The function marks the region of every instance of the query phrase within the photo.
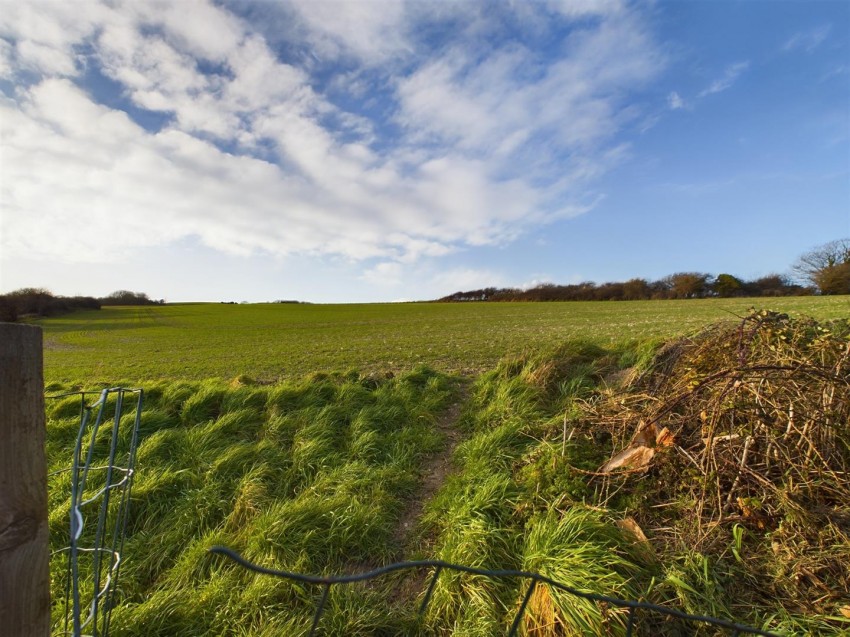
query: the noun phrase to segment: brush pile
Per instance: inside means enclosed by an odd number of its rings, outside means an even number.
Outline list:
[[[625,511],[639,522],[662,557],[687,549],[728,559],[745,574],[744,587],[750,603],[780,604],[787,612],[838,617],[850,614],[850,344],[850,321],[823,323],[765,311],[753,312],[736,324],[723,323],[661,349],[650,370],[618,391],[610,390],[585,404],[582,420],[598,441],[610,442],[612,457],[593,476],[599,503]]]

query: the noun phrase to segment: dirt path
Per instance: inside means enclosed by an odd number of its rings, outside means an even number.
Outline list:
[[[425,459],[420,471],[421,481],[417,489],[409,498],[392,535],[391,542],[393,553],[392,562],[400,562],[414,558],[416,552],[423,550],[416,532],[426,504],[432,499],[453,469],[451,459],[455,449],[463,437],[456,424],[464,406],[469,399],[470,391],[469,384],[466,380],[460,388],[452,404],[440,417],[434,426],[444,435],[444,444],[442,448]],[[389,585],[387,598],[390,603],[403,605],[412,602],[425,586],[426,570],[421,569],[413,572],[403,571],[382,580],[371,580],[365,585],[372,588]],[[349,574],[365,572],[379,568],[385,564],[370,561],[351,563],[345,572]]]
[[[408,559],[413,537],[425,506],[434,496],[452,470],[451,458],[462,436],[456,425],[462,409],[469,397],[469,388],[465,384],[460,390],[455,401],[436,423],[437,428],[445,438],[444,447],[426,460],[421,469],[422,481],[418,489],[410,498],[395,530],[392,540],[398,551],[400,559]]]

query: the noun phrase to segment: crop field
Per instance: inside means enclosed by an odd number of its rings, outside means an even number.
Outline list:
[[[297,378],[309,373],[357,370],[364,372],[404,372],[424,363],[445,373],[474,374],[492,368],[502,357],[536,351],[565,341],[582,340],[602,345],[663,339],[690,332],[712,322],[742,316],[752,306],[827,319],[850,315],[850,300],[846,297],[795,297],[781,298],[617,302],[323,305],[257,304],[248,305],[186,304],[146,307],[111,307],[40,321],[45,331],[45,375],[47,382],[130,383],[153,379],[179,379],[234,378],[243,374],[258,380]]]

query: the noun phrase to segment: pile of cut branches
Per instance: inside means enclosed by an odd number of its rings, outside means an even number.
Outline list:
[[[685,546],[712,555],[733,555],[752,575],[753,588],[765,599],[779,600],[788,611],[832,615],[847,609],[850,586],[850,321],[823,323],[766,311],[752,312],[738,323],[720,324],[661,349],[651,369],[622,390],[609,391],[584,404],[582,420],[596,438],[610,436],[612,458],[593,476],[599,503],[627,510],[648,533],[659,551],[670,554]],[[744,531],[749,541],[740,542]]]

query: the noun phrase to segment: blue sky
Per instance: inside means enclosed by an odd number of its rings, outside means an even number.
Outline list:
[[[656,278],[679,271],[729,272],[745,278],[787,272],[797,255],[817,245],[850,235],[850,2],[628,2],[601,0],[503,2],[253,1],[0,2],[0,292],[33,285],[61,294],[103,294],[126,288],[171,301],[297,299],[316,302],[420,300],[478,287]]]

